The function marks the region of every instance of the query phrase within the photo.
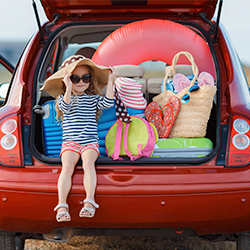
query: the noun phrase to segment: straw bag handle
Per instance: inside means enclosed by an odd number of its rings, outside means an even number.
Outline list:
[[[181,55],[185,55],[187,58],[191,63],[192,69],[194,76],[191,82],[190,87],[194,85],[195,80],[197,80],[198,75],[199,71],[197,65],[195,64],[193,56],[188,52],[184,51],[180,51],[182,52],[177,53],[174,57],[172,61],[172,65],[169,70],[166,74],[163,81],[163,85],[164,93],[166,90],[166,82],[171,72],[174,77],[176,74],[175,67],[177,63],[180,56]]]

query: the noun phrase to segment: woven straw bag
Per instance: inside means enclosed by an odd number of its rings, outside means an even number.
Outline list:
[[[192,87],[197,79],[198,74],[198,70],[197,66],[194,61],[193,56],[188,52],[182,51],[175,55],[172,61],[172,66],[166,74],[164,78],[163,85],[164,91],[160,94],[154,97],[153,101],[157,102],[161,108],[167,103],[170,97],[174,95],[180,99],[187,94],[191,97],[187,103],[181,103],[180,109],[176,119],[169,135],[170,138],[183,137],[205,137],[206,133],[207,125],[210,115],[213,104],[213,99],[216,92],[216,86],[208,85],[204,85],[200,86],[199,90],[194,92],[189,92],[190,87]],[[175,67],[180,56],[181,55],[185,55],[191,63],[194,76],[193,80],[191,81],[190,86],[183,89],[183,90],[176,94],[169,90],[166,90],[166,83],[169,76],[172,72],[173,77],[176,74]]]

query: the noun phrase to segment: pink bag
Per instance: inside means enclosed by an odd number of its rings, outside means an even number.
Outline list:
[[[115,160],[124,160],[119,156],[128,156],[132,162],[133,161],[141,157],[150,157],[153,153],[154,148],[155,144],[158,139],[157,131],[153,124],[151,124],[144,119],[140,117],[136,116],[131,116],[132,120],[130,123],[126,123],[119,120],[118,119],[115,123],[110,129],[107,134],[105,140],[106,151],[107,155],[112,157]]]

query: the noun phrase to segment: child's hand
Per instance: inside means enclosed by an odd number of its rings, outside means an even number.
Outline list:
[[[114,80],[117,76],[117,72],[116,74],[115,68],[114,68],[110,66],[109,69],[110,67],[109,74],[109,81],[112,81],[112,84]]]
[[[110,68],[109,72],[108,85],[107,83],[106,97],[110,98],[108,99],[113,99],[114,95],[113,90],[113,86],[114,80],[117,75],[117,74],[114,68],[112,67],[108,67]]]
[[[64,94],[64,99],[63,99],[65,103],[70,104],[71,100],[72,83],[72,81],[70,79],[71,74],[72,75],[71,73],[67,73],[67,71],[65,71],[64,76],[62,80],[64,83],[66,87],[66,90]]]
[[[66,89],[67,89],[71,91],[72,89],[72,80],[71,82],[70,77],[72,74],[71,73],[67,73],[67,71],[65,71],[63,79],[64,85],[65,83]]]

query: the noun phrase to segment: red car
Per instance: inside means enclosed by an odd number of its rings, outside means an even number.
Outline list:
[[[225,240],[237,241],[237,250],[249,249],[250,239],[250,165],[249,126],[250,122],[249,87],[240,61],[219,19],[222,8],[222,1],[212,0],[187,0],[183,1],[165,0],[144,0],[128,1],[124,0],[82,1],[73,0],[63,1],[41,0],[44,9],[49,21],[41,26],[38,18],[38,31],[28,43],[14,71],[6,97],[0,109],[0,195],[1,199],[0,230],[1,249],[9,250],[23,249],[25,240],[30,238],[61,242],[66,242],[75,235],[134,235],[157,236],[198,236],[208,240],[220,241]],[[205,71],[211,74],[215,81],[216,91],[210,116],[204,137],[212,143],[209,151],[194,155],[190,152],[199,146],[188,146],[190,151],[172,149],[172,153],[155,157],[143,157],[135,161],[128,160],[116,161],[106,155],[99,157],[96,163],[98,182],[96,193],[96,201],[101,205],[93,219],[85,219],[78,216],[85,194],[82,185],[83,173],[80,162],[76,169],[72,179],[73,185],[68,198],[72,220],[67,223],[57,223],[53,209],[57,204],[57,182],[61,167],[60,158],[51,146],[52,153],[48,152],[47,140],[44,126],[45,104],[54,99],[47,93],[40,90],[47,78],[59,68],[63,60],[81,48],[89,49],[84,55],[91,58],[96,64],[122,67],[127,64],[138,73],[136,79],[142,83],[144,96],[149,104],[160,93],[166,65],[172,65],[173,56],[181,51],[188,51],[193,57],[200,72]],[[177,62],[190,70],[189,62],[183,57]],[[0,58],[1,63],[8,70],[13,71],[13,67]],[[51,140],[60,146],[60,136],[54,135]],[[218,18],[213,20],[214,12],[218,4]],[[119,76],[131,77],[128,73]]]

